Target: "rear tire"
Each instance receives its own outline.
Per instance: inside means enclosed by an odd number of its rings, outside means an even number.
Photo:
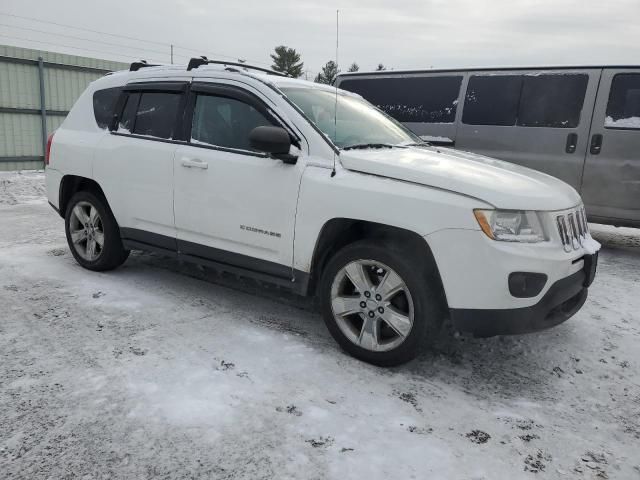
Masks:
[[[332,257],[323,272],[320,288],[320,301],[324,320],[331,334],[344,350],[358,359],[380,366],[392,366],[404,363],[412,359],[436,337],[443,318],[442,299],[436,273],[431,270],[425,254],[409,255],[393,242],[378,240],[362,240],[346,246]]]
[[[82,267],[94,271],[104,271],[113,269],[121,265],[127,259],[130,252],[124,249],[121,239],[118,225],[106,201],[103,197],[88,191],[79,191],[69,201],[65,215],[65,229],[68,245],[75,259]]]

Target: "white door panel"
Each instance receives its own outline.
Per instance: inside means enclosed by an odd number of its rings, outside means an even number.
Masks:
[[[94,177],[103,189],[120,227],[147,231],[175,238],[175,230],[173,212],[173,159],[177,145],[173,143],[142,139],[125,135],[109,134],[104,136],[96,150],[94,165]]]
[[[301,164],[291,165],[260,155],[238,153],[195,146],[179,146],[175,159],[175,214],[178,239],[285,265],[291,265],[296,204],[302,169]]]

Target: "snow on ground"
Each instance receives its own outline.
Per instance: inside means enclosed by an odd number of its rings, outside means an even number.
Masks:
[[[640,479],[640,231],[593,226],[595,237],[604,244],[599,273],[584,309],[571,320],[555,329],[531,335],[480,340],[443,333],[434,350],[401,368],[381,369],[353,360],[338,349],[310,304],[276,289],[230,278],[148,254],[134,253],[123,267],[110,273],[93,273],[79,268],[67,250],[62,221],[45,202],[42,173],[0,174],[0,478],[87,478],[354,479],[553,479]]]

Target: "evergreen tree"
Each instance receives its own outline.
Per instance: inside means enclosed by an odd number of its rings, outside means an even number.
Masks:
[[[334,61],[331,60],[322,67],[322,71],[317,75],[314,81],[317,83],[329,84],[333,84],[339,72],[337,65]]]
[[[376,69],[376,71],[382,71],[386,70],[386,67],[381,63],[379,63]]]
[[[279,72],[282,72],[296,78],[301,76],[303,72],[303,67],[304,63],[300,61],[301,57],[299,53],[297,53],[295,49],[282,45],[275,47],[275,53],[270,55],[273,62],[272,69]]]
[[[359,71],[359,65],[355,62],[354,61],[348,69],[348,72],[355,72]]]

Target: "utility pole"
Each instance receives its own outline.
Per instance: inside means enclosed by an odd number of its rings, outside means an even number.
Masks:
[[[40,99],[41,134],[43,162],[45,161],[48,138],[47,125],[46,121],[47,117],[46,106],[46,101],[44,77],[44,64],[43,57],[39,56],[38,61],[39,87]]]
[[[171,64],[175,63],[174,62],[174,46],[172,43],[170,46],[171,56],[170,54],[171,60]]]

